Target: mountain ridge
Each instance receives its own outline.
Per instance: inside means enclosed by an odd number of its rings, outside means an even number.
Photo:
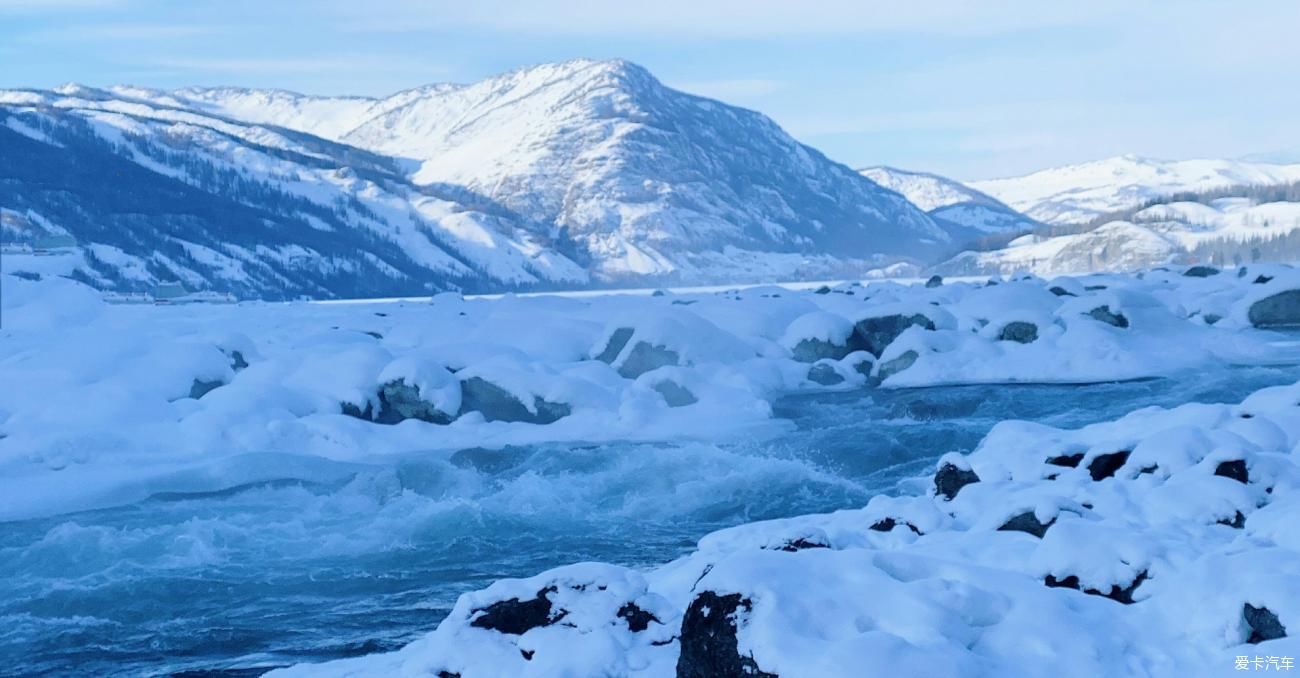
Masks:
[[[97,196],[88,176],[59,195],[32,190],[19,164],[7,167],[8,237],[18,237],[19,217],[38,236],[43,223],[92,244],[115,246],[155,283],[172,271],[198,288],[262,295],[291,271],[280,265],[267,280],[231,282],[217,273],[263,267],[250,243],[221,242],[218,221],[246,236],[275,222],[281,234],[308,226],[344,241],[376,237],[399,246],[376,270],[404,271],[387,283],[374,277],[366,293],[411,294],[445,287],[482,289],[605,285],[624,280],[685,283],[746,282],[862,274],[868,268],[929,258],[955,248],[954,234],[908,201],[792,138],[762,114],[667,88],[642,67],[624,61],[579,60],[516,70],[469,85],[428,85],[383,97],[314,97],[281,90],[189,88],[167,91],[125,85],[102,89],[69,84],[56,90],[0,90],[0,131],[23,138],[36,162],[92,149],[107,171],[131,173],[153,200],[181,190],[168,180],[206,191],[205,209],[229,209],[200,224],[170,208],[158,233],[176,229],[203,242],[216,269],[154,265],[146,232],[137,237],[94,229],[84,219],[149,230],[148,218],[110,213],[63,204],[67,196]],[[332,294],[330,282],[299,280],[281,293]],[[304,212],[317,220],[276,211],[299,198],[318,204]],[[356,272],[367,268],[363,256],[345,245],[338,255]],[[314,249],[306,258],[319,276],[334,264]],[[232,204],[221,183],[246,182]],[[251,201],[255,212],[273,217],[255,217],[235,203]]]

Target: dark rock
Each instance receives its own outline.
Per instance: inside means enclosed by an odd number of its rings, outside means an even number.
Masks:
[[[814,363],[822,359],[838,360],[848,355],[851,350],[846,346],[838,345],[828,341],[812,338],[806,338],[799,341],[792,351],[792,357],[797,361],[807,363]]]
[[[515,598],[499,601],[485,607],[472,610],[470,626],[487,629],[511,635],[521,635],[532,629],[549,625],[561,619],[568,612],[562,611],[552,618],[552,604],[547,595],[558,590],[552,585],[539,591],[534,599],[522,600]]]
[[[670,407],[681,407],[695,404],[698,400],[691,391],[680,385],[671,381],[664,380],[654,384],[652,388],[662,396],[666,404]]]
[[[661,289],[657,289],[652,292],[652,297],[661,297],[666,296],[667,292]]]
[[[1251,631],[1247,641],[1251,644],[1257,644],[1261,642],[1287,637],[1286,630],[1276,615],[1266,607],[1257,608],[1246,602],[1243,609],[1243,616]]]
[[[611,335],[605,347],[594,359],[610,364],[614,362],[634,333],[634,329],[630,328],[617,328]]]
[[[1099,481],[1113,476],[1127,461],[1131,453],[1130,451],[1119,451],[1112,453],[1099,455],[1093,458],[1088,467],[1089,472],[1093,481]]]
[[[892,517],[887,517],[872,524],[869,528],[870,530],[884,532],[890,532],[896,527],[900,525],[906,526],[918,535],[923,534],[918,528],[909,522],[901,520],[897,520]]]
[[[188,398],[199,399],[216,388],[225,385],[225,382],[219,380],[211,381],[202,380],[198,379],[194,379],[189,390]]]
[[[1051,457],[1046,460],[1046,464],[1057,466],[1073,468],[1077,467],[1084,457],[1084,453],[1073,453],[1075,454],[1060,455]]]
[[[452,672],[444,670],[441,670],[436,674],[437,678],[461,678],[461,674],[456,672]]]
[[[1105,592],[1093,589],[1081,589],[1078,576],[1072,575],[1059,579],[1049,574],[1045,579],[1045,586],[1052,587],[1070,588],[1076,590],[1080,590],[1085,594],[1105,597],[1123,604],[1133,604],[1133,592],[1147,579],[1147,572],[1143,571],[1126,587],[1122,588],[1114,584],[1109,591]]]
[[[803,550],[826,548],[831,547],[827,543],[815,537],[801,537],[784,543],[778,550],[785,552],[795,552]]]
[[[1041,539],[1049,528],[1056,522],[1054,517],[1046,523],[1040,522],[1033,511],[1027,511],[1011,518],[998,528],[999,531],[1021,531],[1032,535]]]
[[[1271,281],[1274,278],[1271,276],[1263,275],[1261,274],[1255,278],[1252,282],[1252,284],[1265,284]]]
[[[820,363],[810,368],[807,375],[808,380],[821,385],[828,386],[836,385],[844,382],[845,378],[836,371],[832,365],[824,363]]]
[[[942,277],[938,275],[934,275],[929,278],[925,284],[925,288],[936,288],[942,286],[944,281]]]
[[[1281,291],[1256,302],[1250,306],[1248,313],[1249,321],[1256,327],[1281,327],[1300,326],[1300,289]]]
[[[373,413],[371,403],[365,403],[364,409],[352,403],[345,402],[340,404],[341,410],[344,415],[368,421],[373,421]]]
[[[619,374],[625,378],[634,379],[644,373],[666,366],[674,366],[679,364],[679,354],[663,346],[653,345],[643,341],[639,341],[635,344],[630,352],[618,369]]]
[[[912,366],[919,357],[916,351],[912,350],[908,350],[894,359],[881,363],[878,373],[878,377],[881,381]]]
[[[42,280],[42,276],[38,273],[27,271],[16,271],[11,274],[21,279],[36,282]]]
[[[961,469],[950,463],[944,463],[937,471],[934,480],[936,495],[951,501],[961,489],[967,485],[979,482],[979,476],[971,470]]]
[[[1108,305],[1102,305],[1091,310],[1087,315],[1101,322],[1120,328],[1125,328],[1129,327],[1129,320],[1121,313],[1117,314],[1112,312]]]
[[[915,325],[928,330],[935,330],[935,324],[923,314],[914,314],[910,316],[896,314],[892,315],[864,319],[856,323],[849,341],[849,347],[854,350],[864,350],[879,358],[887,346],[907,329]]]
[[[1183,274],[1186,277],[1206,278],[1220,273],[1219,269],[1210,266],[1199,265],[1188,268]]]
[[[776,674],[761,671],[751,655],[742,656],[738,650],[736,614],[740,609],[748,612],[751,608],[751,602],[737,593],[721,595],[706,590],[694,598],[683,617],[680,638],[680,651],[676,669],[676,678],[779,678]]]
[[[1232,479],[1244,484],[1248,483],[1249,477],[1247,466],[1245,460],[1234,460],[1219,463],[1215,470],[1214,475]]]
[[[831,291],[830,287],[823,285],[815,290],[813,294],[824,295],[829,294]]]
[[[501,421],[546,424],[552,423],[570,414],[572,409],[566,404],[549,402],[539,397],[534,397],[534,411],[529,411],[527,407],[508,391],[479,377],[472,377],[461,382],[462,394],[462,403],[460,415],[473,411],[480,412],[487,421]]]
[[[1073,297],[1078,296],[1063,288],[1059,286],[1053,286],[1049,288],[1050,292],[1059,297],[1062,296],[1069,296]]]
[[[670,304],[675,305],[688,306],[697,303],[696,300],[673,300]]]
[[[650,622],[661,624],[663,623],[653,614],[644,610],[632,602],[628,602],[621,607],[617,612],[617,616],[625,620],[630,631],[637,633],[645,631],[649,626]]]
[[[384,336],[380,333],[375,331],[363,331],[363,333],[373,338],[378,340],[382,340]]]
[[[1244,529],[1245,517],[1240,511],[1236,511],[1233,519],[1220,519],[1215,523],[1231,527],[1235,529]]]
[[[235,350],[228,351],[223,350],[229,359],[232,370],[237,371],[241,370],[249,366],[242,352]]]
[[[1038,329],[1036,325],[1030,322],[1018,321],[1013,321],[1006,324],[1001,330],[998,337],[998,341],[1011,341],[1024,344],[1033,343],[1038,337]]]
[[[860,353],[852,363],[852,369],[856,372],[870,379],[874,366],[874,362],[864,353]]]
[[[1218,314],[1206,314],[1202,317],[1207,325],[1213,325],[1222,320],[1222,316]]]
[[[421,399],[418,387],[406,384],[404,380],[399,379],[382,384],[379,392],[380,410],[374,419],[377,423],[394,424],[407,419],[414,419],[440,425],[449,424],[454,418],[451,414],[438,410],[433,404]]]
[[[1090,285],[1084,287],[1085,291],[1097,291],[1107,289],[1107,285]]]

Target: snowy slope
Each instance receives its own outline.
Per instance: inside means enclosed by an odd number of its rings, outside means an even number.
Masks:
[[[860,169],[859,172],[881,186],[896,191],[939,221],[988,233],[1028,231],[1041,225],[990,196],[951,179],[930,173],[910,171],[884,166]]]
[[[580,60],[521,69],[469,85],[440,85],[405,91],[384,99],[322,98],[254,90],[186,90],[154,95],[230,117],[298,129],[406,161],[417,185],[460,185],[576,240],[590,257],[597,275],[699,274],[716,265],[711,258],[699,261],[696,252],[721,251],[724,244],[743,250],[865,258],[878,254],[924,257],[948,246],[949,234],[917,208],[791,138],[764,115],[668,89],[640,66],[621,61]]]
[[[1125,155],[1103,160],[1049,169],[1018,177],[971,182],[972,187],[989,194],[1031,217],[1046,223],[1084,223],[1099,216],[1134,207],[1150,200],[1183,192],[1191,192],[1237,185],[1275,185],[1300,180],[1300,165],[1281,165],[1228,160],[1200,160],[1166,161],[1131,155]]]
[[[1185,252],[1178,242],[1145,226],[1118,220],[1084,233],[1050,237],[1028,235],[1015,239],[1004,248],[984,252],[966,251],[934,267],[934,272],[941,275],[1002,275],[1029,273],[1045,276],[1107,271],[1112,272],[1132,271],[1157,266],[1175,261]]]
[[[1134,212],[1130,219],[1109,222],[1087,232],[1056,236],[1028,235],[1017,239],[1000,249],[981,252],[964,252],[934,267],[937,273],[947,275],[1008,274],[1026,272],[1049,275],[1102,271],[1116,272],[1137,270],[1172,263],[1195,263],[1208,261],[1211,257],[1219,264],[1250,259],[1255,248],[1263,246],[1267,259],[1290,259],[1293,248],[1279,244],[1292,239],[1300,230],[1300,203],[1288,202],[1258,203],[1244,196],[1199,202],[1179,201],[1156,205]]]
[[[83,259],[73,275],[102,288],[122,291],[147,290],[162,281],[180,281],[188,290],[215,290],[247,297],[340,296],[427,293],[449,288],[495,289],[544,284],[583,284],[589,279],[587,272],[530,229],[526,220],[455,191],[433,190],[408,183],[392,160],[303,134],[232,121],[86,88],[66,87],[56,92],[0,92],[0,168],[0,208],[7,242],[37,245],[48,234],[71,234]]]
[[[1153,206],[1135,213],[1133,220],[1167,236],[1189,249],[1199,244],[1220,239],[1241,241],[1282,236],[1300,230],[1300,202],[1274,202],[1258,204],[1247,198],[1221,198],[1206,204],[1195,202],[1175,202]]]

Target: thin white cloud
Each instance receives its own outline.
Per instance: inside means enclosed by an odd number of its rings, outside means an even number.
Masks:
[[[0,13],[42,14],[46,13],[79,10],[105,9],[123,6],[127,3],[123,0],[0,0]]]
[[[227,75],[289,75],[382,73],[386,75],[396,72],[419,74],[431,79],[444,75],[448,71],[445,67],[420,61],[402,60],[379,55],[362,56],[283,58],[247,58],[243,57],[189,58],[171,58],[156,60],[149,65],[156,68],[182,72]]]
[[[172,40],[207,35],[215,35],[234,30],[230,28],[209,24],[143,24],[79,24],[65,25],[22,34],[19,38],[26,43],[65,42],[127,42]]]
[[[356,3],[350,0],[335,0],[328,5],[344,20],[343,29],[404,32],[467,28],[498,32],[553,36],[568,35],[747,38],[781,36],[850,35],[886,32],[914,32],[956,35],[982,35],[1047,26],[1090,24],[1119,12],[1127,12],[1130,4],[1119,0],[1098,0],[1087,3],[1062,3],[1037,0],[1005,0],[995,3],[970,2],[966,0],[929,0],[925,2],[886,2],[863,0],[661,0],[651,3],[622,3],[587,0],[553,0],[545,3],[528,0],[478,0],[474,2],[395,0],[384,3]]]

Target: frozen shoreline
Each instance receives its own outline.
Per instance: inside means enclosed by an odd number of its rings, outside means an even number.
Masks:
[[[1184,276],[1177,272],[1009,281],[994,285],[957,281],[933,287],[888,282],[797,290],[771,286],[655,296],[527,297],[470,300],[447,294],[422,303],[336,304],[110,305],[81,284],[52,276],[36,281],[6,276],[0,354],[0,521],[137,502],[153,493],[207,491],[265,480],[336,478],[340,469],[397,454],[538,443],[764,438],[782,431],[770,404],[787,393],[977,383],[1082,383],[1142,378],[1218,364],[1300,363],[1300,345],[1285,336],[1252,327],[1248,312],[1260,299],[1300,287],[1300,271],[1264,265],[1245,275]]]

